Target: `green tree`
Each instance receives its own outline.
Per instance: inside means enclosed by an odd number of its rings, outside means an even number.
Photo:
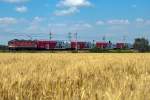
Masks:
[[[149,50],[149,41],[147,39],[143,38],[136,38],[133,46],[134,46],[134,49],[139,51],[140,52],[145,52]]]

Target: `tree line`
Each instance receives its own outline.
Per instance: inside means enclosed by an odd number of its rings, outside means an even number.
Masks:
[[[140,52],[146,52],[150,51],[150,47],[148,39],[142,38],[136,38],[133,45],[134,49]]]

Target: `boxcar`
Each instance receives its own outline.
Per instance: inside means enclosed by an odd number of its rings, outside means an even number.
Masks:
[[[122,49],[126,48],[126,44],[124,43],[116,43],[116,49]]]
[[[82,49],[85,50],[83,49],[87,49],[91,48],[91,43],[89,42],[83,42],[80,41],[76,42],[71,42],[71,49],[76,49],[76,48],[80,50]]]
[[[103,49],[104,48],[108,48],[109,47],[109,43],[107,42],[96,42],[96,47],[99,48]]]
[[[37,49],[42,50],[46,50],[55,49],[56,47],[57,41],[45,41],[39,40],[41,41],[37,41]]]

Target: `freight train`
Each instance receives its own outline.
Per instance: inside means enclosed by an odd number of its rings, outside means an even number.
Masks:
[[[60,41],[48,40],[21,40],[15,39],[8,42],[9,51],[10,50],[77,50],[75,49],[82,50],[88,50],[93,48],[108,49],[131,49],[132,47],[132,45],[127,43],[116,43],[114,44],[109,41],[110,42],[95,42],[91,43],[93,42],[79,41],[62,41],[58,40]]]

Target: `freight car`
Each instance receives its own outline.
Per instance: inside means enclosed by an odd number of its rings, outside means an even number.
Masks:
[[[85,42],[79,41],[81,42],[77,41],[79,42],[72,41],[74,42],[71,42],[71,49],[75,50],[76,49],[82,50],[87,49],[91,49],[92,47],[92,46],[91,42]]]
[[[116,45],[114,49],[133,49],[133,46],[131,44],[127,43],[116,43]]]

